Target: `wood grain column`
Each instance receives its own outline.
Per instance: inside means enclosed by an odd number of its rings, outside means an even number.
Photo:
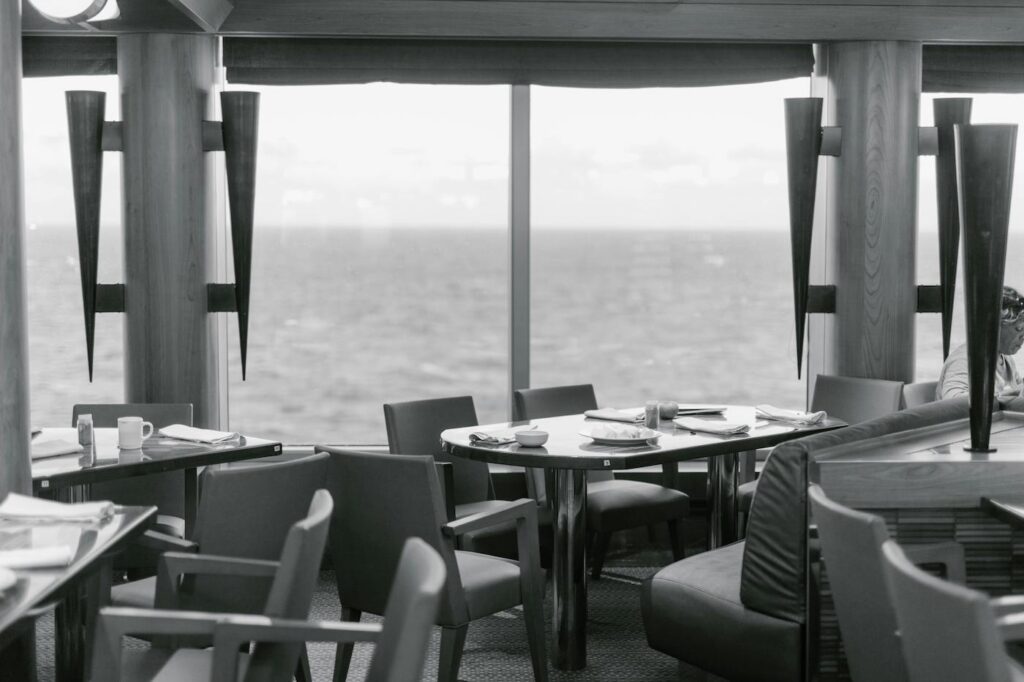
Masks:
[[[12,491],[31,494],[31,480],[29,446],[30,421],[26,297],[22,162],[21,111],[21,0],[0,0],[0,499]]]
[[[196,426],[215,428],[220,426],[218,398],[222,383],[216,320],[207,313],[206,283],[217,281],[217,198],[214,154],[203,153],[202,122],[214,118],[217,37],[202,35],[136,34],[117,37],[123,128],[123,210],[126,299],[125,344],[125,390],[127,402],[192,402]]]
[[[913,382],[915,362],[916,260],[919,102],[921,87],[921,47],[920,43],[871,41],[832,44],[828,46],[826,116],[829,124],[842,127],[842,152],[828,163],[823,257],[826,282],[836,284],[836,313],[824,340],[818,372]]]

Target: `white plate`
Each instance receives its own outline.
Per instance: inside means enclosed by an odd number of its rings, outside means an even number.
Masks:
[[[580,431],[578,434],[592,439],[596,444],[617,446],[630,445],[640,445],[645,444],[651,441],[655,441],[664,434],[652,430],[648,430],[650,434],[646,437],[638,438],[616,438],[596,437],[585,431]]]
[[[0,567],[0,596],[17,584],[17,575],[11,570],[4,567]]]

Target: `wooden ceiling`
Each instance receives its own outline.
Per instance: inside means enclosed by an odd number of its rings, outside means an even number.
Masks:
[[[223,35],[532,39],[782,41],[889,40],[968,43],[1024,43],[1024,2],[1018,0],[726,0],[286,0],[120,0],[121,18],[98,24],[91,30],[55,25],[42,18],[25,0],[23,26],[25,34],[157,32],[192,32],[213,31]]]

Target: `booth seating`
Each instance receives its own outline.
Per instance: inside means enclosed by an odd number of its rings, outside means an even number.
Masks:
[[[871,420],[857,425],[784,443],[774,449],[766,462],[751,509],[746,540],[678,561],[662,569],[645,584],[642,597],[643,617],[649,645],[686,663],[735,682],[793,682],[809,679],[816,666],[809,634],[813,632],[814,608],[808,608],[810,566],[808,548],[809,507],[807,493],[810,467],[816,452],[862,440],[968,417],[968,404],[965,397],[937,402]]]

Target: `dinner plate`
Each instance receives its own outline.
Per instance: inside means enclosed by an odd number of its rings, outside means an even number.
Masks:
[[[578,434],[591,439],[597,444],[618,446],[629,445],[640,445],[645,444],[651,441],[655,441],[664,434],[656,431],[650,430],[650,436],[639,438],[610,438],[593,436],[589,432],[581,431]]]

